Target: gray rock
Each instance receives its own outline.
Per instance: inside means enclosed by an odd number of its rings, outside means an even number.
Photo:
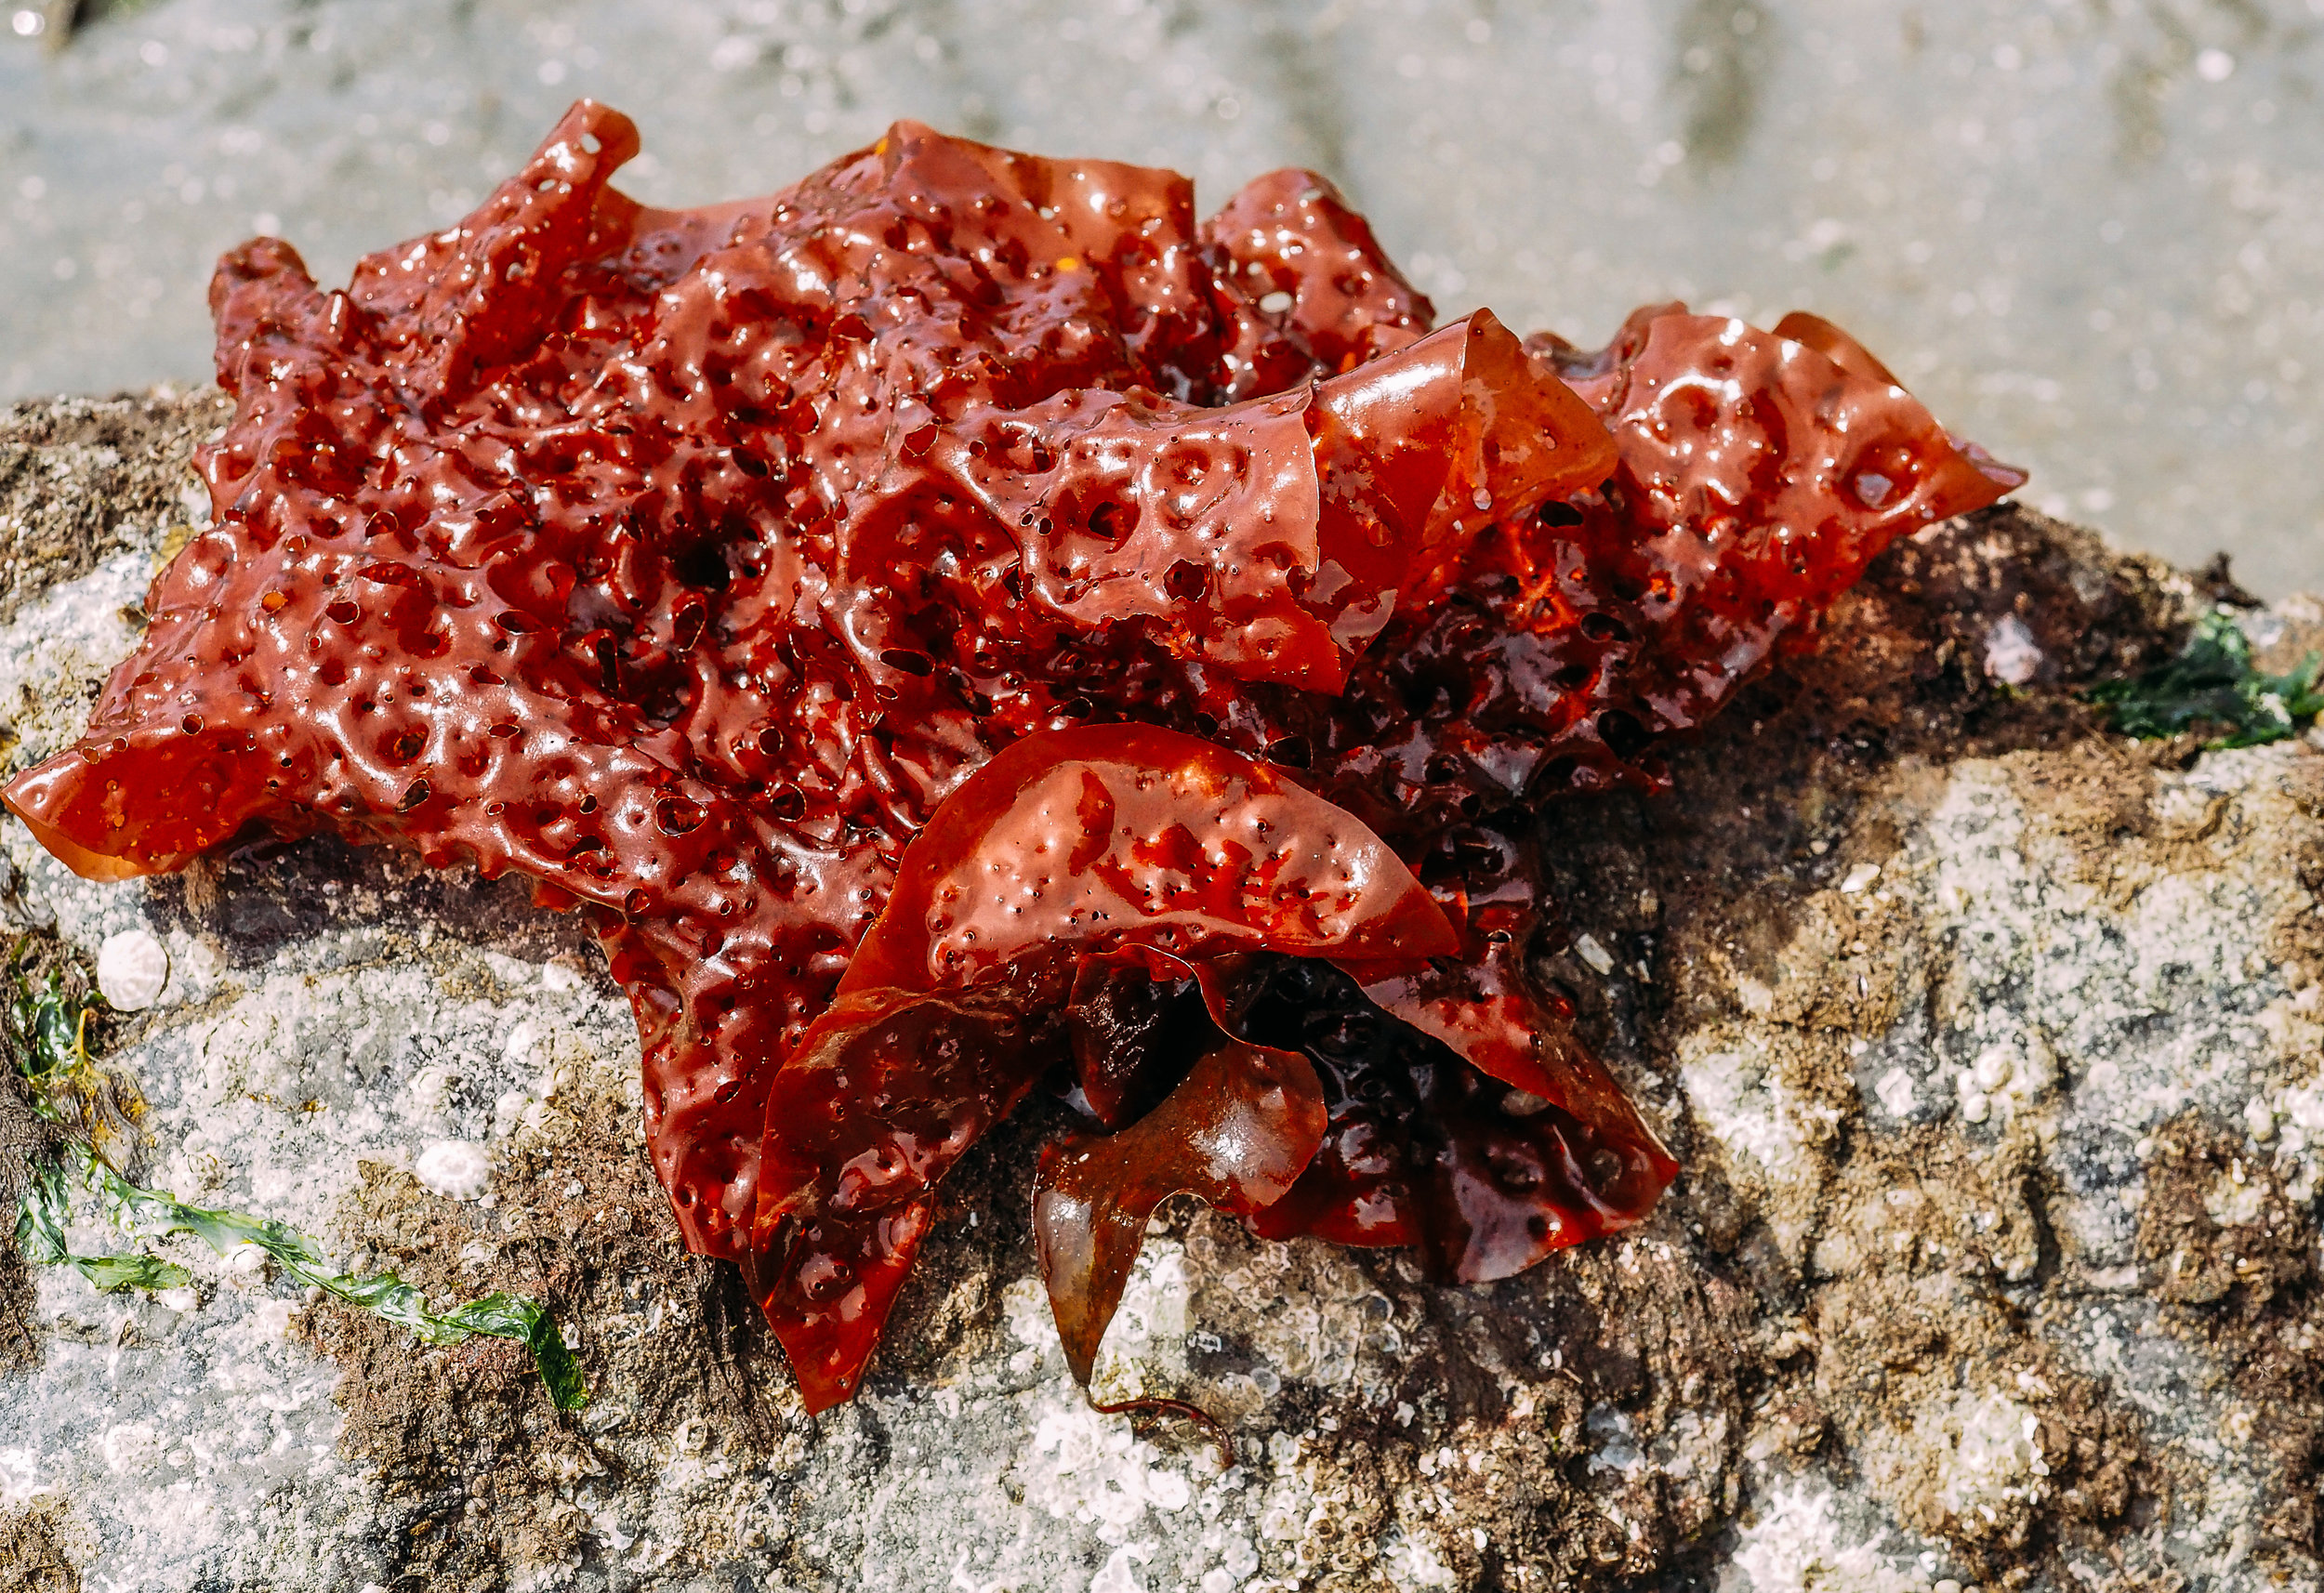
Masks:
[[[2316,1586],[2324,1413],[2306,1371],[2324,1317],[2315,1199],[2324,1172],[2323,757],[2304,741],[2228,753],[2105,735],[2073,690],[2167,656],[2207,592],[2033,512],[2003,507],[1893,550],[1833,617],[1827,639],[1673,757],[1674,794],[1551,809],[1570,920],[1546,968],[1687,1167],[1648,1225],[1493,1286],[1433,1288],[1401,1254],[1263,1243],[1197,1207],[1158,1221],[1100,1363],[1099,1393],[1194,1399],[1231,1429],[1233,1467],[1197,1432],[1095,1413],[1068,1378],[1035,1275],[1023,1193],[1032,1152],[1057,1122],[1031,1109],[970,1158],[861,1399],[810,1419],[731,1274],[683,1255],[640,1151],[629,1015],[575,923],[527,907],[522,890],[323,840],[231,849],[172,878],[104,888],[72,879],[9,824],[10,913],[42,917],[82,952],[140,927],[169,950],[169,982],[153,1008],[116,1020],[111,1059],[143,1093],[148,1180],[299,1224],[357,1265],[393,1266],[442,1299],[506,1285],[551,1302],[598,1394],[575,1418],[550,1411],[520,1349],[493,1340],[434,1350],[184,1240],[165,1247],[196,1280],[171,1295],[103,1297],[61,1269],[0,1291],[24,1336],[0,1384],[0,1552],[30,1585],[191,1588],[1014,1588],[1703,1587],[1732,1593],[2135,1586]],[[138,400],[106,454],[74,441],[85,404],[24,405],[0,429],[68,539],[25,542],[0,597],[0,694],[13,769],[66,743],[138,624],[137,601],[181,513],[165,485],[214,398]],[[2293,598],[2247,623],[2283,659],[2324,635],[2324,609]],[[490,1168],[480,1193],[461,1182],[449,1143]]]

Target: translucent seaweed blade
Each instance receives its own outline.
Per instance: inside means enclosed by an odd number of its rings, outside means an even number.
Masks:
[[[64,1230],[71,1215],[61,1168],[52,1161],[32,1169],[13,1232],[20,1254],[28,1260],[42,1265],[70,1265],[102,1293],[114,1293],[133,1287],[150,1290],[179,1286],[191,1281],[191,1272],[176,1263],[140,1254],[86,1256],[71,1251]]]
[[[2178,658],[2133,678],[2102,683],[2087,693],[2089,700],[2107,708],[2110,729],[2139,739],[2160,739],[2198,731],[2212,732],[2210,748],[2231,748],[2263,744],[2292,735],[2324,711],[2324,693],[2318,691],[2319,659],[2312,653],[2291,674],[2268,675],[2254,666],[2251,643],[2232,612],[2219,608],[2199,619]]]
[[[101,1293],[114,1293],[134,1287],[149,1291],[181,1286],[191,1282],[191,1274],[186,1268],[162,1258],[139,1254],[123,1254],[93,1257],[71,1256],[66,1260]]]
[[[556,1408],[569,1412],[588,1405],[589,1394],[578,1366],[547,1310],[529,1299],[496,1293],[455,1310],[446,1319],[474,1333],[516,1339],[527,1345]]]

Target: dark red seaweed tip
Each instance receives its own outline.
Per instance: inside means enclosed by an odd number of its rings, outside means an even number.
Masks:
[[[642,144],[635,123],[621,112],[586,96],[574,101],[535,151],[529,165],[554,171],[563,180],[578,182],[597,180],[635,158]]]
[[[788,1359],[807,1411],[814,1415],[852,1398],[931,1221],[933,1202],[923,1198],[871,1214],[820,1218],[790,1227],[780,1249],[745,1260],[746,1280]]]
[[[1825,355],[1844,372],[1879,384],[1902,388],[1902,382],[1891,370],[1858,341],[1837,325],[1811,312],[1795,310],[1783,317],[1773,330],[1776,336],[1794,340]]]
[[[5,787],[5,802],[45,849],[82,877],[108,882],[178,871],[206,849],[227,840],[266,806],[253,758],[223,734],[188,734],[174,726],[164,731],[81,745],[20,773]],[[176,798],[165,806],[152,801],[163,790]]]
[[[1205,1434],[1216,1447],[1221,1471],[1231,1470],[1235,1463],[1235,1453],[1231,1435],[1218,1419],[1195,1402],[1171,1398],[1148,1396],[1110,1402],[1090,1402],[1091,1409],[1102,1415],[1127,1415],[1135,1419],[1141,1416],[1174,1416],[1191,1423]]]
[[[1977,471],[2000,487],[2004,493],[2019,489],[2030,480],[2030,472],[2024,468],[2010,465],[1996,458],[1982,446],[1974,441],[1956,437],[1948,437],[1952,445]]]
[[[1939,432],[1945,446],[1984,479],[1983,482],[1972,481],[1958,468],[1942,468],[1942,484],[1927,509],[1928,519],[1942,520],[1983,507],[2026,483],[2029,473],[1998,461],[1977,443]],[[1835,324],[1807,311],[1794,311],[1786,315],[1775,327],[1776,336],[1795,340],[1823,354],[1847,375],[1905,391],[1902,381],[1856,339]],[[1987,496],[1988,483],[2000,490]]]
[[[1320,1146],[1327,1114],[1312,1064],[1299,1054],[1221,1037],[1160,1105],[1128,1129],[1107,1136],[1077,1136],[1045,1148],[1035,1180],[1034,1218],[1040,1266],[1069,1364],[1077,1381],[1088,1385],[1103,1332],[1115,1314],[1154,1211],[1173,1193],[1191,1193],[1220,1209],[1241,1216],[1274,1204],[1288,1191]]]

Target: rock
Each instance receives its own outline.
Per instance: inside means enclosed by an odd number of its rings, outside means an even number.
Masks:
[[[1826,640],[1672,756],[1675,792],[1554,807],[1566,924],[1545,966],[1687,1168],[1650,1223],[1498,1284],[1440,1289],[1401,1254],[1263,1243],[1200,1207],[1165,1210],[1099,1361],[1098,1393],[1192,1399],[1229,1428],[1234,1466],[1195,1428],[1098,1414],[1071,1384],[1035,1275],[1024,1191],[1033,1152],[1062,1120],[1036,1105],[970,1157],[860,1400],[810,1419],[732,1272],[683,1255],[638,1143],[633,1031],[588,937],[522,891],[325,840],[236,847],[175,877],[107,888],[73,880],[9,825],[10,912],[84,950],[142,932],[168,953],[171,1004],[113,1017],[109,1056],[143,1094],[146,1181],[299,1225],[349,1264],[398,1270],[442,1303],[507,1287],[551,1305],[598,1397],[576,1417],[552,1412],[520,1346],[488,1339],[440,1349],[178,1240],[160,1247],[194,1274],[166,1297],[101,1296],[69,1270],[0,1271],[0,1313],[27,1346],[0,1378],[0,1536],[55,1576],[143,1587],[973,1588],[1719,1587],[1729,1591],[2316,1585],[2324,1407],[2309,1368],[2324,1323],[2315,1200],[2324,1156],[2323,757],[2304,741],[2225,753],[2103,734],[2075,690],[2167,657],[2206,596],[2193,581],[2029,512],[2003,507],[1893,550],[1834,616]],[[150,423],[101,465],[58,441],[76,405],[20,408],[0,426],[89,537],[19,560],[0,594],[0,700],[16,768],[72,738],[99,678],[125,650],[181,500],[140,486],[116,515],[105,494],[170,476],[214,397],[120,401]],[[2324,611],[2290,599],[2250,623],[2275,659],[2314,645]]]

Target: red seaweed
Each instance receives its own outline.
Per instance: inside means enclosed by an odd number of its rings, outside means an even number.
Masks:
[[[363,259],[347,290],[321,290],[286,243],[254,239],[222,259],[210,291],[233,423],[200,457],[214,520],[155,580],[145,638],[107,683],[81,744],[15,779],[6,799],[60,860],[96,879],[175,870],[247,829],[341,835],[533,880],[539,902],[589,915],[640,1023],[648,1141],[686,1244],[742,1264],[815,1410],[853,1393],[958,1156],[1055,1069],[1088,1126],[1042,1159],[1036,1223],[1069,1360],[1085,1378],[1155,1203],[1187,1190],[1273,1233],[1419,1247],[1439,1277],[1490,1279],[1644,1218],[1677,1166],[1528,968],[1555,796],[1665,783],[1655,744],[1700,724],[1775,659],[1811,643],[1822,611],[1891,540],[1996,499],[2023,478],[1948,436],[1860,345],[1812,316],[1764,332],[1670,306],[1641,311],[1597,354],[1474,313],[1442,329],[1353,209],[1312,172],[1262,176],[1202,223],[1182,176],[989,149],[908,123],[773,197],[676,213],[640,206],[608,185],[639,143],[626,117],[580,101],[523,169],[464,222]]]

